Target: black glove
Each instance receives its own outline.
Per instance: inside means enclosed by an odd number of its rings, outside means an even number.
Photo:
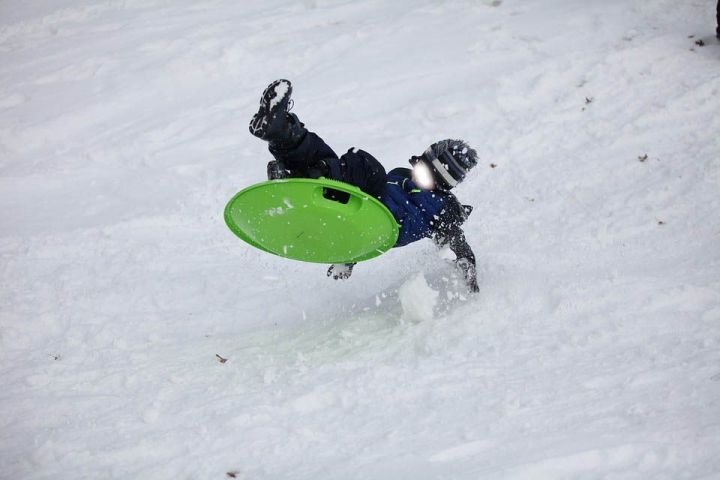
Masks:
[[[285,169],[278,161],[274,160],[267,163],[267,176],[268,180],[274,180],[286,178],[288,177],[287,171]]]
[[[316,179],[322,177],[329,177],[330,170],[328,164],[325,160],[318,160],[308,167],[307,172],[307,178]]]
[[[332,276],[333,280],[344,280],[348,279],[351,275],[354,267],[357,263],[350,263],[346,264],[334,264],[330,266],[327,272],[328,277]]]
[[[465,281],[468,287],[471,292],[475,293],[479,292],[479,287],[477,282],[477,278],[476,267],[471,261],[466,258],[460,258],[456,260],[456,264],[463,273]]]

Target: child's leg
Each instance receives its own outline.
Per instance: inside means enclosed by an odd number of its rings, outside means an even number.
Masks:
[[[302,129],[302,135],[297,133],[291,135],[299,140],[289,148],[280,148],[275,144],[271,142],[268,148],[281,168],[287,170],[291,177],[317,178],[322,176],[354,185],[369,194],[376,197],[380,196],[384,190],[386,173],[384,167],[371,155],[361,150],[355,151],[351,149],[339,159],[335,152],[316,133],[307,131],[299,121],[296,116],[291,114],[292,120],[292,129]]]
[[[259,109],[250,122],[249,129],[252,134],[268,142],[270,151],[278,165],[268,165],[268,178],[281,178],[285,176],[315,178],[322,176],[352,184],[374,196],[381,196],[385,185],[385,170],[376,159],[362,150],[355,152],[351,150],[339,159],[335,153],[317,134],[308,131],[295,114],[289,113],[290,98],[292,91],[292,84],[287,80],[280,79],[273,82],[266,88],[261,97]],[[275,171],[275,167],[286,172],[278,177],[270,176]]]
[[[308,132],[295,148],[288,150],[278,150],[270,147],[270,151],[281,167],[289,171],[291,177],[300,177],[317,178],[322,176],[354,185],[372,196],[379,197],[384,191],[386,179],[386,173],[382,164],[371,155],[361,150],[356,151],[352,149],[339,158],[331,148],[315,132]]]
[[[331,164],[331,178],[335,178],[358,187],[365,192],[375,197],[379,197],[384,193],[386,182],[386,171],[382,164],[370,154],[362,150],[357,150],[351,149],[341,157],[335,166]]]
[[[338,158],[334,151],[315,133],[306,131],[299,143],[293,148],[287,150],[274,148],[271,144],[269,148],[271,153],[281,166],[291,172],[291,176],[315,178],[329,175],[329,167],[331,163],[337,162]]]
[[[337,160],[337,156],[327,144],[316,134],[309,132],[295,114],[290,113],[292,86],[290,80],[280,79],[273,82],[263,91],[258,111],[251,120],[249,127],[251,133],[269,143],[269,149],[276,161],[268,165],[269,178],[280,178],[288,174],[294,177],[307,177],[316,178],[323,175],[327,175],[327,165],[329,161]],[[270,176],[271,171],[286,172],[275,177]]]

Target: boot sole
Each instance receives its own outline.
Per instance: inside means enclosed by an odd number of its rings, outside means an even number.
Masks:
[[[262,138],[266,132],[268,126],[274,117],[276,112],[287,105],[292,92],[292,86],[289,80],[280,79],[271,83],[263,92],[261,98],[259,111],[254,115],[249,127],[251,133],[256,136]]]

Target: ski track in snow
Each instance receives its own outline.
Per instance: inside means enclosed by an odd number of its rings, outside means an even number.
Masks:
[[[0,479],[129,478],[359,479],[720,478],[720,45],[712,36],[712,2],[531,0],[382,2],[326,0],[251,2],[84,1],[26,2],[11,0],[0,3],[0,146]],[[448,263],[428,241],[414,244],[358,266],[348,283],[327,280],[324,266],[297,263],[266,255],[239,242],[223,224],[222,208],[236,191],[263,178],[269,153],[246,129],[264,86],[278,77],[294,81],[295,113],[340,153],[354,145],[373,153],[388,167],[400,165],[439,138],[464,138],[479,151],[481,162],[456,194],[476,208],[465,229],[479,260],[482,293],[469,299]]]

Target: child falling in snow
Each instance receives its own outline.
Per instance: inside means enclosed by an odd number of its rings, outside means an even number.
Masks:
[[[340,157],[316,134],[307,130],[295,114],[289,113],[292,84],[287,80],[280,79],[271,83],[262,93],[259,109],[250,122],[250,133],[268,142],[274,160],[268,163],[267,174],[270,180],[292,177],[311,178],[324,177],[352,184],[381,201],[391,212],[400,226],[399,236],[395,246],[400,247],[423,238],[432,238],[438,246],[448,245],[457,257],[456,263],[463,273],[469,290],[478,292],[475,257],[465,238],[461,226],[473,207],[461,205],[450,191],[464,179],[467,173],[477,162],[477,153],[461,140],[444,140],[434,143],[420,156],[413,156],[409,161],[414,169],[396,168],[387,173],[382,165],[367,152],[351,149]],[[355,264],[330,265],[327,275],[337,279],[349,279]]]

